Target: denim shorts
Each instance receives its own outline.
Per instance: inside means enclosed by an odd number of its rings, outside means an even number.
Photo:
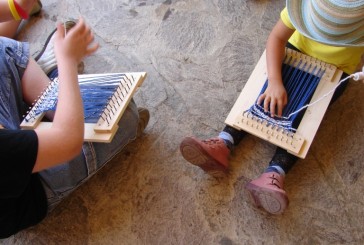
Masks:
[[[49,211],[53,209],[61,200],[86,181],[108,162],[130,142],[135,139],[137,132],[137,127],[139,119],[138,110],[136,104],[132,100],[119,121],[119,127],[113,139],[110,143],[92,143],[84,142],[82,149],[82,153],[72,160],[39,173],[41,180],[47,196]],[[22,92],[21,79],[29,61],[29,47],[28,43],[15,41],[11,39],[0,37],[0,124],[7,129],[19,129],[26,106],[23,101]]]
[[[4,128],[11,129],[20,129],[20,123],[24,114],[26,106],[23,102],[21,79],[24,73],[26,67],[29,61],[29,47],[28,43],[20,42],[10,39],[4,37],[0,37],[0,123]]]
[[[137,127],[139,119],[138,110],[136,105],[133,100],[132,100],[119,121],[119,127],[113,139],[110,143],[93,143],[87,142],[83,144],[82,153],[71,161],[40,172],[41,179],[48,199],[48,212],[52,211],[61,201],[83,183],[89,179],[118,153],[130,142],[136,138],[137,131]]]

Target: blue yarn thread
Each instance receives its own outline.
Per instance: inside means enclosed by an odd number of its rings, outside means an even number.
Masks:
[[[244,113],[248,112],[250,116],[254,117],[260,121],[265,122],[267,126],[278,127],[290,132],[294,132],[296,129],[292,127],[293,121],[301,114],[294,113],[309,103],[325,71],[325,70],[315,65],[308,65],[300,60],[295,67],[290,65],[292,62],[292,57],[288,58],[286,56],[286,62],[282,64],[282,78],[287,94],[289,101],[283,110],[281,118],[277,116],[271,117],[270,111],[265,112],[262,104],[255,103]],[[268,79],[267,79],[258,97],[265,92],[268,85]],[[292,63],[297,63],[294,59]],[[304,113],[303,109],[302,113]]]
[[[123,100],[130,90],[133,82],[124,74],[109,74],[101,77],[89,78],[80,78],[79,81],[80,91],[83,103],[84,111],[84,118],[86,123],[96,123],[100,118],[100,117],[107,121],[117,110],[116,105],[120,105]],[[55,111],[57,106],[58,98],[58,78],[55,78],[43,93],[39,100],[40,103],[38,103],[33,107],[32,115],[28,115],[26,119],[28,121],[42,113],[48,111]],[[109,106],[111,99],[114,103],[114,107]]]

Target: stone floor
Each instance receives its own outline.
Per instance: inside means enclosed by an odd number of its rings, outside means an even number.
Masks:
[[[151,120],[143,136],[132,143],[94,177],[68,197],[63,203],[40,224],[1,241],[0,244],[217,244],[225,245],[236,244],[364,244],[364,177],[363,173],[364,121],[364,85],[359,82],[350,82],[346,92],[326,113],[306,160],[300,160],[286,177],[286,190],[290,199],[290,205],[283,215],[273,216],[253,207],[243,187],[246,183],[260,174],[274,153],[275,146],[250,135],[236,148],[231,156],[231,171],[227,178],[217,180],[205,174],[198,168],[185,162],[179,151],[179,144],[186,135],[195,135],[205,138],[217,135],[224,126],[225,119],[263,51],[268,34],[278,18],[285,1],[279,0],[90,0],[43,0],[44,8],[40,16],[32,19],[18,37],[31,43],[33,55],[41,48],[47,36],[53,29],[56,23],[83,16],[92,28],[101,47],[96,54],[86,59],[86,73],[145,71],[149,75],[134,98],[140,106],[147,107],[151,113]]]

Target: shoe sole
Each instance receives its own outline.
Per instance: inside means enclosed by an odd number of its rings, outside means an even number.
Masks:
[[[287,207],[289,202],[287,196],[281,193],[249,183],[246,186],[246,188],[249,192],[252,201],[256,207],[261,208],[272,214],[281,214]]]
[[[186,139],[181,143],[180,148],[181,153],[185,160],[186,160],[192,164],[199,167],[205,171],[205,172],[214,177],[218,178],[225,177],[228,173],[228,169],[211,157],[209,155],[201,146],[191,139]]]

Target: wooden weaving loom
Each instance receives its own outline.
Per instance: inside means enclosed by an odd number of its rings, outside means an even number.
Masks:
[[[78,75],[79,84],[85,111],[85,125],[84,140],[94,142],[102,142],[106,143],[111,141],[118,128],[118,123],[128,105],[137,89],[143,82],[146,76],[146,72],[136,72],[134,73],[119,73],[97,74]],[[21,123],[20,127],[24,129],[47,128],[51,127],[52,122],[42,121],[46,111],[51,109],[55,109],[58,97],[58,78],[55,78],[48,86],[32,107]]]
[[[286,48],[286,58],[284,62],[289,62],[289,66],[295,67],[299,62],[307,64],[310,67],[318,67],[324,71],[313,94],[310,103],[321,99],[320,101],[307,108],[299,125],[295,132],[291,132],[266,122],[245,112],[254,105],[263,87],[267,80],[266,51],[264,51],[260,59],[226,119],[225,123],[239,130],[243,130],[249,133],[287,150],[288,152],[301,158],[305,158],[308,151],[328,106],[332,97],[333,93],[329,93],[340,81],[341,76],[343,72],[334,66],[290,49]]]

